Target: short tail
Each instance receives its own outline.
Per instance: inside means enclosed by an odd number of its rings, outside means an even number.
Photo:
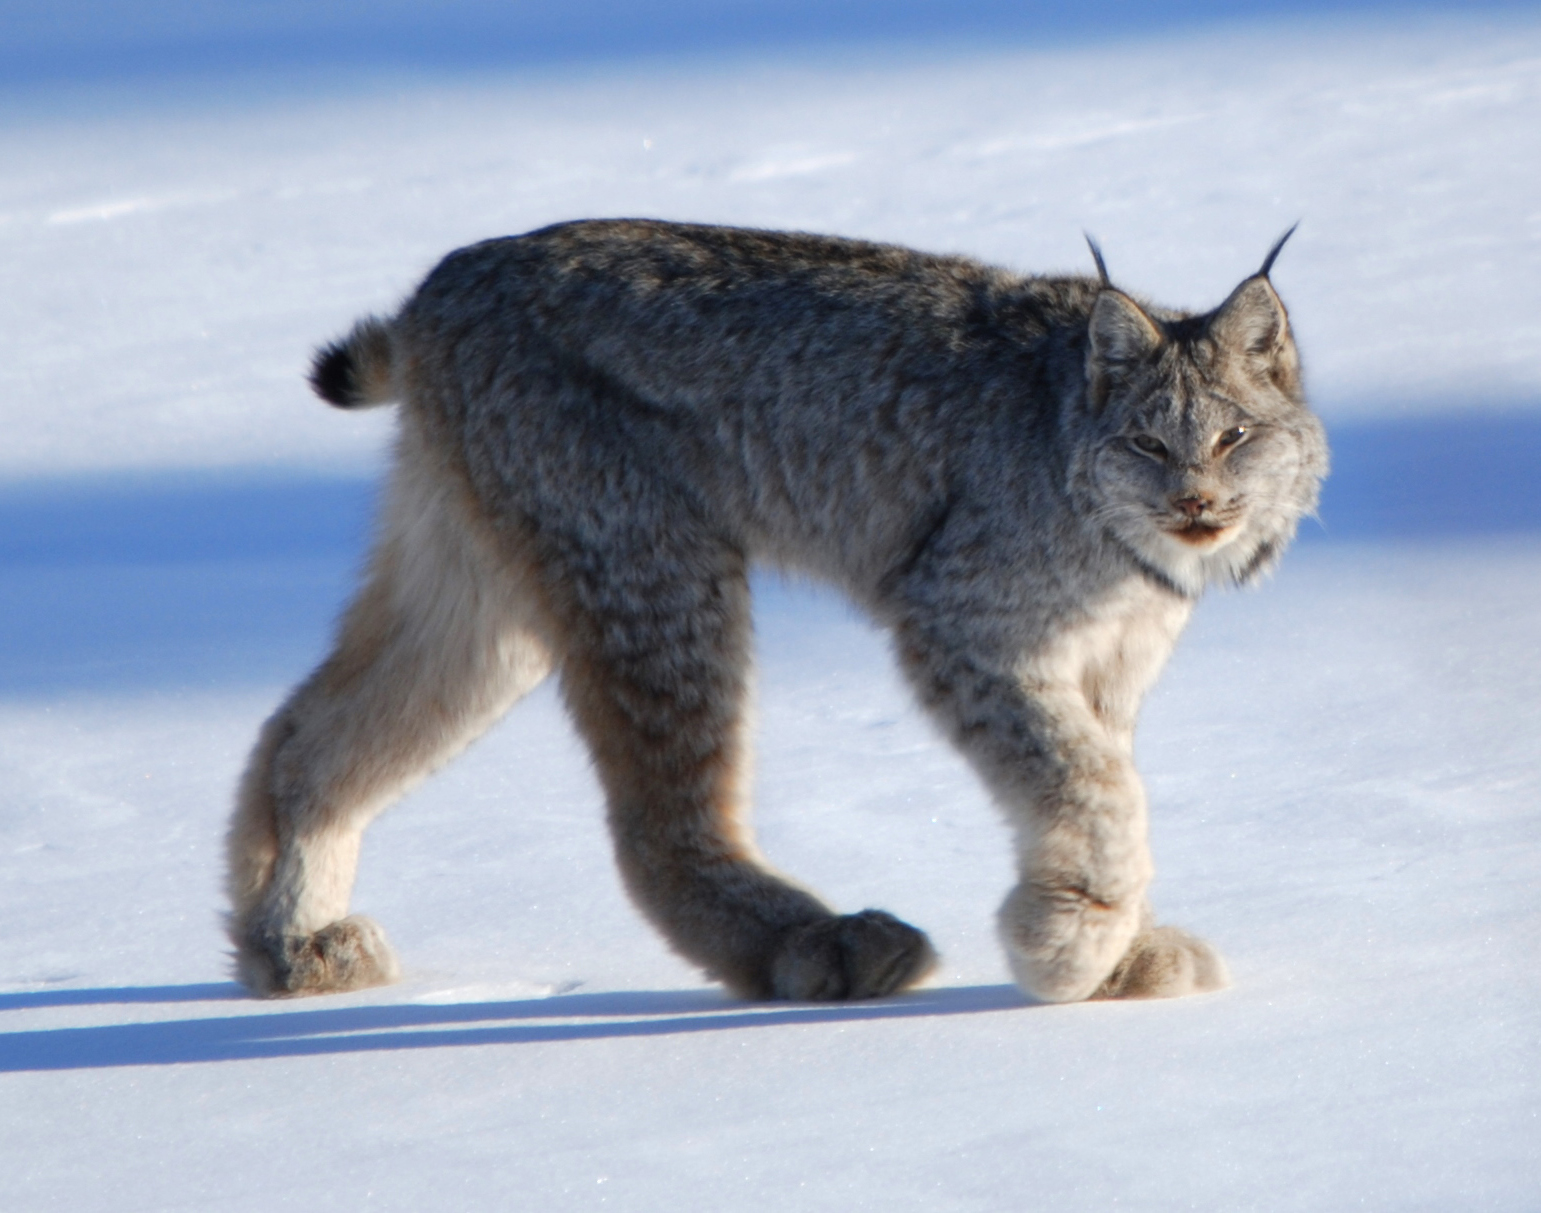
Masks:
[[[367,317],[357,323],[346,338],[317,350],[308,379],[314,391],[324,400],[340,408],[355,409],[380,405],[400,398],[396,375],[394,341],[390,322],[374,317]]]

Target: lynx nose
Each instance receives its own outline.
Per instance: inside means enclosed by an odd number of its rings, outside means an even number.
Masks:
[[[1191,519],[1196,519],[1212,505],[1212,499],[1195,493],[1189,493],[1173,500],[1172,505],[1179,511]]]

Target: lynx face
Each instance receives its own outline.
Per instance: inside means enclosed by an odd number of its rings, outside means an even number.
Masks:
[[[1318,480],[1325,471],[1326,449],[1320,425],[1302,402],[1298,363],[1283,307],[1265,278],[1248,279],[1217,311],[1200,317],[1157,318],[1117,291],[1104,291],[1092,315],[1088,372],[1091,401],[1101,410],[1101,438],[1089,461],[1097,522],[1144,565],[1190,595],[1211,581],[1248,582],[1269,568],[1292,536],[1299,516],[1314,507]]]

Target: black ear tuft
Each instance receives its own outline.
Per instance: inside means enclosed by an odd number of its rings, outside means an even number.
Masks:
[[[1087,232],[1082,232],[1085,238],[1094,259],[1098,273],[1101,286],[1109,290],[1112,286],[1102,252],[1096,240]]]
[[[1261,268],[1255,276],[1264,278],[1268,277],[1275,260],[1285,244],[1299,226],[1299,220],[1281,235],[1268,252]]]
[[[360,402],[356,365],[351,351],[346,343],[340,342],[326,346],[316,352],[308,379],[315,393],[329,403],[342,408],[352,408]]]

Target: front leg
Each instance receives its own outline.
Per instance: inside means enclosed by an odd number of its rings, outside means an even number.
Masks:
[[[1221,989],[1229,984],[1229,976],[1222,958],[1207,942],[1177,927],[1156,925],[1147,909],[1142,918],[1141,929],[1116,967],[1092,995],[1096,999],[1172,997]]]
[[[1032,853],[1019,855],[1020,882],[1001,906],[998,923],[1015,980],[1028,993],[1048,1002],[1169,997],[1219,990],[1230,983],[1222,957],[1207,942],[1179,928],[1156,924],[1147,901],[1127,895],[1110,900],[1105,890],[1130,888],[1132,863],[1121,872],[1116,864],[1100,868],[1097,880],[1074,885],[1085,868],[1059,867]],[[1149,874],[1148,852],[1134,860]]]
[[[747,822],[749,771],[747,712],[750,666],[750,610],[744,556],[683,512],[654,508],[671,523],[653,532],[620,531],[601,552],[573,543],[565,549],[550,540],[553,584],[564,626],[562,678],[565,696],[606,790],[618,864],[630,896],[677,951],[740,996],[759,999],[842,1000],[887,996],[925,978],[936,958],[924,933],[880,910],[838,915],[815,896],[772,871],[757,854]],[[612,510],[611,520],[647,512]]]
[[[1005,788],[999,774],[993,780],[1015,830],[1019,881],[1001,907],[998,923],[1014,978],[1025,991],[1048,1002],[1084,1000],[1098,990],[1130,950],[1147,916],[1145,897],[1153,872],[1148,846],[1145,792],[1130,760],[1094,728],[1085,728],[1057,688],[1019,687],[1002,687],[1004,708],[1016,699],[1015,713],[1035,737],[1034,751]]]
[[[1224,986],[1225,968],[1209,946],[1186,933],[1153,925],[1145,898],[1153,872],[1148,846],[1146,796],[1132,761],[1132,724],[1139,697],[1167,652],[1187,612],[1127,611],[1127,601],[1078,618],[1075,624],[1033,628],[1008,610],[978,610],[978,603],[931,603],[926,610],[910,609],[897,628],[899,657],[922,698],[989,785],[1015,831],[1019,882],[1000,908],[999,925],[1013,975],[1025,992],[1048,1002],[1070,1002],[1088,998],[1170,996]],[[1136,651],[1146,654],[1148,670],[1133,669],[1129,661]]]

